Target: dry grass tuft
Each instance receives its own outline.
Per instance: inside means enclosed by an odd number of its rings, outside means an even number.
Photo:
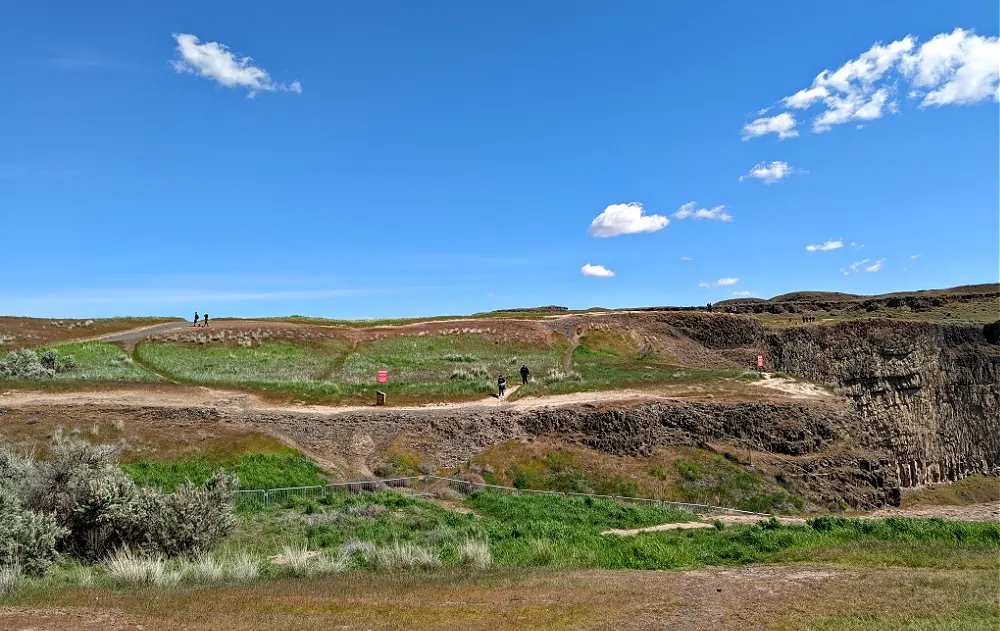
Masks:
[[[469,539],[461,543],[458,548],[458,561],[459,565],[481,570],[491,566],[493,561],[488,542],[480,540]]]

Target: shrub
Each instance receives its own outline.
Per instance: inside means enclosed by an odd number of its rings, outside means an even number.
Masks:
[[[134,542],[145,548],[156,550],[170,556],[193,552],[204,552],[222,538],[229,534],[237,523],[233,513],[233,492],[240,486],[235,476],[216,474],[200,490],[188,481],[169,496],[145,489],[138,493],[137,509],[135,516],[139,518],[141,526],[134,534]]]
[[[139,488],[114,464],[117,448],[107,445],[92,445],[82,440],[57,435],[51,447],[53,459],[27,465],[12,458],[8,452],[0,452],[0,474],[4,474],[3,486],[19,495],[20,505],[34,514],[51,516],[51,521],[34,519],[37,542],[57,540],[60,551],[89,560],[103,559],[119,549],[128,548],[150,555],[172,556],[205,551],[234,527],[232,492],[238,487],[238,480],[233,476],[218,474],[209,479],[201,489],[187,482],[170,495]],[[38,561],[43,567],[51,562],[52,555],[39,550]],[[24,567],[35,567],[25,560]]]
[[[19,349],[8,353],[0,362],[0,376],[17,379],[36,380],[48,379],[53,377],[55,373],[55,368],[48,368],[44,365],[35,351],[28,349]]]
[[[348,515],[364,517],[373,519],[377,518],[386,512],[386,507],[378,504],[368,504],[364,505],[356,505],[350,506],[347,510]]]
[[[352,540],[345,543],[340,547],[340,553],[342,557],[349,559],[358,556],[366,558],[375,550],[375,546],[371,542],[365,541]]]
[[[474,540],[470,539],[462,542],[457,549],[459,566],[460,565],[477,569],[485,569],[492,564],[492,557],[488,542],[480,540]]]
[[[66,355],[60,359],[56,367],[56,372],[61,373],[69,372],[75,370],[78,366],[74,356],[70,355]]]
[[[53,349],[49,349],[42,353],[39,358],[39,363],[46,369],[55,372],[58,366],[59,354],[57,350]]]
[[[0,597],[4,596],[12,592],[17,586],[21,578],[21,573],[20,566],[16,566],[0,567]]]
[[[40,514],[22,507],[17,497],[9,491],[0,489],[0,569],[17,568],[17,573],[25,572],[36,574],[43,573],[57,558],[57,543],[66,534],[66,530],[58,525],[54,517],[50,515]]]

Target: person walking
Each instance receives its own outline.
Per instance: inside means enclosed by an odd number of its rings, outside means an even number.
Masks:
[[[526,364],[522,364],[520,369],[520,373],[522,380],[522,385],[526,385],[528,382],[528,377],[530,373],[528,368],[527,368]]]
[[[206,312],[204,315],[204,326],[207,327],[209,326],[209,316]]]
[[[194,317],[193,326],[198,326],[198,325],[200,318],[198,312],[195,312]]]
[[[506,379],[501,375],[498,379],[498,398],[503,399],[505,395],[506,385]]]

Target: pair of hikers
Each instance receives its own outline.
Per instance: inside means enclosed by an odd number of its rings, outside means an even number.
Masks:
[[[506,389],[506,379],[501,375],[498,379],[498,398],[502,399],[505,395]],[[528,383],[528,379],[530,372],[525,363],[523,364],[519,370],[522,380],[522,385],[526,385]]]
[[[203,326],[208,327],[209,325],[209,316],[206,312],[203,317]],[[195,312],[193,322],[193,326],[199,326],[199,316],[198,312]]]

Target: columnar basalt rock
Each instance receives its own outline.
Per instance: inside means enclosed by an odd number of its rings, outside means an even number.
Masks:
[[[858,417],[858,444],[878,450],[890,458],[901,487],[954,480],[977,473],[994,473],[1000,466],[1000,348],[990,343],[982,327],[881,320],[871,320],[769,332],[768,351],[775,369],[822,382],[850,399]]]

